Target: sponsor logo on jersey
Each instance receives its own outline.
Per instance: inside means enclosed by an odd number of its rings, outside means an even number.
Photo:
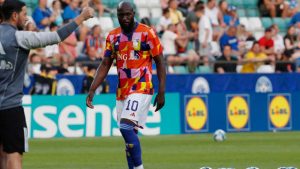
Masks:
[[[273,90],[272,84],[269,78],[265,76],[261,76],[258,80],[257,79],[255,91],[258,93],[265,93],[272,92]]]
[[[192,86],[192,93],[195,94],[206,94],[210,93],[210,89],[208,81],[204,78],[203,77],[199,77],[195,79]]]
[[[228,98],[229,99],[227,103],[227,118],[229,122],[229,130],[240,130],[245,129],[247,125],[249,122],[249,116],[250,116],[248,100],[246,96],[242,96],[236,95]]]
[[[186,128],[190,129],[190,131],[201,131],[206,126],[207,126],[208,113],[206,101],[206,97],[193,96],[189,98],[188,99],[185,110],[186,125],[187,124]]]
[[[291,109],[290,105],[289,96],[287,95],[274,95],[276,96],[271,96],[269,100],[269,119],[273,128],[277,128],[280,129],[288,127],[290,121],[291,115]]]

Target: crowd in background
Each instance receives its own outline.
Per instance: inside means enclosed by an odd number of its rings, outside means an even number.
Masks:
[[[151,23],[151,17],[147,18],[137,18],[143,23],[153,27],[159,36],[164,47],[164,54],[169,73],[176,73],[174,67],[183,65],[188,68],[188,72],[193,73],[197,70],[201,73],[210,73],[214,72],[221,73],[235,72],[244,73],[252,73],[259,72],[263,73],[280,72],[299,72],[298,63],[300,55],[300,16],[298,2],[294,0],[259,0],[257,7],[260,11],[260,16],[275,17],[292,17],[288,30],[285,34],[281,34],[277,25],[273,25],[266,29],[263,36],[258,38],[248,31],[245,25],[241,24],[237,11],[237,7],[229,4],[226,0],[209,0],[205,3],[200,0],[161,0],[161,4],[162,15],[155,25]],[[91,26],[84,24],[79,27],[77,31],[70,36],[63,42],[58,45],[49,46],[45,48],[32,50],[29,57],[28,73],[54,77],[57,74],[85,74],[93,77],[94,71],[101,62],[105,46],[105,37],[108,32],[104,32],[101,25],[98,24]],[[94,18],[100,18],[106,13],[114,13],[117,9],[111,9],[102,4],[101,0],[39,0],[37,8],[33,9],[32,15],[26,26],[26,30],[35,31],[54,31],[79,15],[81,9],[86,6],[92,6],[98,15]],[[114,66],[109,73],[114,74],[118,74]]]

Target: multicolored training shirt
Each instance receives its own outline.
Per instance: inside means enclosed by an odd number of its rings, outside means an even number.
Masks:
[[[118,28],[111,31],[107,37],[106,42],[105,57],[111,57],[116,58],[116,62],[118,71],[119,82],[117,92],[117,100],[123,100],[127,98],[127,96],[133,93],[137,93],[148,94],[152,95],[154,92],[152,82],[152,57],[159,56],[162,52],[163,48],[158,37],[153,29],[143,24],[137,23],[135,29],[131,34],[124,34],[119,26]]]

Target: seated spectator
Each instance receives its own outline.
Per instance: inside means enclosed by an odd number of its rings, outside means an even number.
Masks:
[[[72,0],[70,4],[65,8],[63,13],[62,16],[64,21],[67,21],[72,20],[77,17],[80,13],[80,11],[78,7],[79,7],[79,0]]]
[[[170,65],[178,65],[188,62],[189,67],[193,67],[197,66],[194,64],[198,64],[199,60],[199,58],[197,54],[195,52],[189,51],[186,53],[184,53],[178,54],[178,51],[176,49],[176,45],[181,45],[180,42],[181,39],[185,39],[183,40],[190,38],[187,36],[183,36],[176,34],[176,27],[174,24],[170,24],[172,25],[169,25],[167,30],[164,33],[161,39],[162,43],[165,48],[164,49],[164,54],[166,57],[167,63]]]
[[[211,51],[212,47],[211,45],[213,38],[213,31],[212,26],[209,19],[205,14],[205,7],[200,5],[201,6],[196,7],[194,11],[195,11],[196,16],[200,19],[198,25],[199,31],[198,31],[199,49],[199,53],[201,57],[209,57],[210,60],[214,60],[214,59],[211,55]]]
[[[218,14],[218,20],[221,27],[224,28],[227,26],[224,22],[224,15],[228,13],[228,4],[226,0],[220,0],[218,6],[219,11]]]
[[[299,5],[297,1],[298,0],[290,0],[289,2],[287,1],[289,8],[288,7],[288,12],[287,17],[291,17],[295,15],[298,11],[299,7]]]
[[[58,0],[54,0],[52,3],[52,13],[57,16],[55,21],[53,22],[57,25],[60,26],[63,24],[62,11],[61,6],[61,2]]]
[[[287,3],[285,3],[285,0],[259,0],[258,7],[259,5],[260,13],[261,13],[263,17],[287,17],[289,7]]]
[[[182,14],[181,11],[178,10],[178,1],[176,0],[169,0],[168,5],[169,3],[170,17],[170,18],[172,22],[172,24],[177,24],[181,22],[183,22],[184,19]]]
[[[55,59],[60,59],[59,47],[58,44],[53,44],[55,45],[46,46],[45,49],[45,56],[48,57],[46,58],[51,57]],[[58,30],[58,26],[54,23],[53,22],[50,26],[50,31],[53,32]]]
[[[285,48],[284,55],[288,58],[293,61],[294,60],[298,59],[300,56],[300,52],[299,43],[297,43],[297,35],[296,35],[294,26],[290,26],[288,29],[287,33],[284,38],[284,42]]]
[[[266,54],[270,57],[274,57],[275,59],[274,54],[274,42],[272,38],[272,30],[271,28],[267,28],[265,31],[265,33],[263,37],[258,41],[261,48],[261,51]]]
[[[217,6],[216,0],[208,0],[206,5],[205,8],[205,14],[209,19],[210,23],[212,27],[212,33],[213,39],[214,41],[218,41],[219,37],[223,34],[222,33],[218,18],[219,10]]]
[[[41,73],[39,74],[34,74],[34,79],[35,79],[34,83],[30,92],[31,95],[55,95],[56,93],[57,80],[55,78],[57,74],[57,70],[54,67],[43,65],[41,67]]]
[[[237,62],[238,60],[237,58],[231,55],[232,54],[232,50],[230,45],[225,45],[224,48],[223,53],[221,57],[217,59],[214,67],[215,71],[216,72],[220,74],[227,73],[236,73]]]
[[[39,0],[39,5],[34,11],[32,15],[33,18],[35,22],[38,29],[44,30],[46,28],[53,22],[57,19],[57,15],[56,13],[52,13],[50,9],[48,8],[47,7],[47,0]]]
[[[241,71],[243,73],[255,73],[259,67],[265,63],[265,61],[269,61],[270,60],[265,53],[261,52],[261,50],[258,42],[254,42],[252,48],[245,56],[243,60],[244,64]]]
[[[288,72],[290,73],[295,71],[296,69],[296,64],[292,61],[291,61],[289,57],[285,55],[281,55],[277,57],[277,63],[276,61],[275,71],[279,73],[284,72]]]
[[[228,7],[228,12],[226,13],[225,14],[223,18],[224,20],[224,24],[225,22],[226,26],[238,26],[240,24],[238,15],[236,11],[238,9],[234,6],[232,5]]]
[[[96,73],[97,67],[93,66],[88,66],[85,78],[84,77],[81,93],[83,94],[87,94],[89,91],[91,85],[94,79],[94,77]],[[106,79],[101,84],[97,90],[96,89],[96,94],[105,93],[109,93],[109,84]]]
[[[27,67],[29,75],[30,74],[40,74],[41,70],[40,72],[42,61],[42,57],[39,55],[35,53],[32,53],[29,57],[29,63]]]
[[[238,39],[236,35],[237,33],[237,28],[234,26],[230,26],[227,31],[228,32],[226,32],[222,35],[220,39],[220,43],[221,51],[223,51],[225,46],[229,45],[231,47],[232,55],[236,56],[240,56],[239,47]]]
[[[246,52],[252,48],[254,40],[255,41],[256,41],[251,32],[247,31],[244,25],[239,25],[237,28],[237,36],[239,44],[239,50],[241,53],[241,55],[245,54]]]
[[[190,10],[185,20],[185,24],[188,31],[191,32],[198,32],[198,25],[199,19],[196,15],[194,10],[199,6],[203,6],[204,5],[203,1],[199,1],[195,4],[195,8],[191,11]]]
[[[290,22],[290,26],[294,26],[295,25],[296,27],[296,23],[297,25],[300,21],[300,12],[297,12],[297,13],[293,15],[291,21]]]
[[[75,32],[74,32],[67,38],[63,41],[64,42],[59,43],[59,49],[60,53],[62,56],[65,62],[69,63],[73,63],[73,62],[77,57],[77,53],[76,49],[77,45],[77,38]]]
[[[271,26],[272,30],[273,36],[272,38],[274,42],[274,50],[277,55],[281,55],[284,51],[285,48],[284,43],[283,37],[279,34],[280,30],[279,31],[278,25],[274,24]]]
[[[159,21],[156,28],[157,31],[161,36],[163,33],[172,22],[172,20],[170,18],[170,13],[169,8],[165,8],[167,9],[163,9],[163,14],[159,20]]]
[[[91,34],[86,38],[84,46],[84,51],[87,56],[90,53],[94,53],[90,51],[91,49],[96,51],[96,58],[103,58],[104,54],[104,42],[102,34],[102,31],[100,25],[95,25],[91,30]]]

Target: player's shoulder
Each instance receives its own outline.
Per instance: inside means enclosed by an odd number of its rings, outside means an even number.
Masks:
[[[150,26],[140,23],[139,24],[139,29],[143,31],[147,32],[151,30],[153,30]]]
[[[121,27],[118,27],[114,29],[109,32],[109,35],[114,35],[119,34],[123,31],[121,31]]]

